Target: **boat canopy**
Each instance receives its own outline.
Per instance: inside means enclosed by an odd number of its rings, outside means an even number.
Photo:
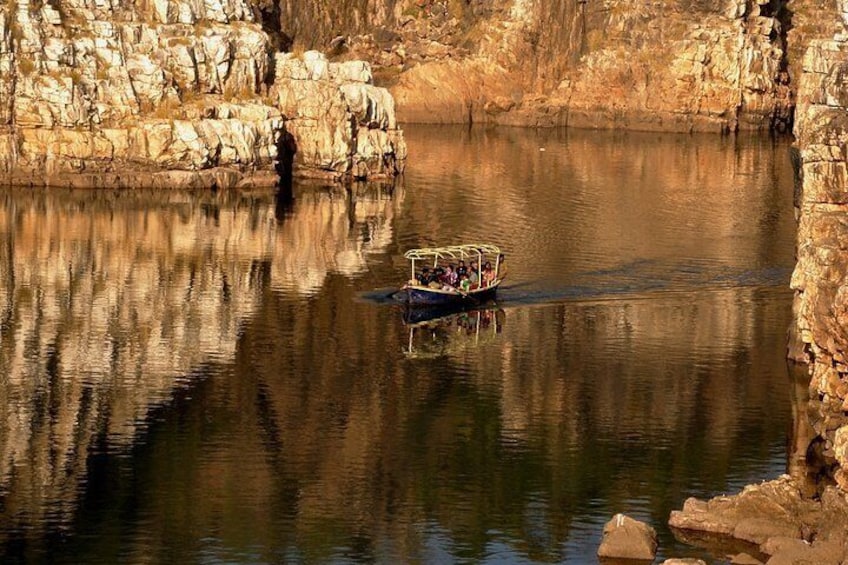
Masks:
[[[411,249],[404,254],[404,257],[412,261],[417,261],[430,259],[436,262],[440,259],[465,259],[470,257],[477,258],[483,255],[493,255],[496,257],[501,253],[499,247],[489,244],[483,244],[474,243],[468,244],[440,247]]]
[[[495,279],[499,278],[501,254],[500,249],[495,245],[483,243],[472,243],[452,246],[411,249],[404,254],[405,258],[411,261],[411,268],[410,281],[415,281],[415,273],[416,261],[431,261],[434,268],[438,265],[440,260],[462,259],[460,260],[472,259],[476,261],[478,266],[478,271],[482,272],[484,255],[494,258],[494,267]]]

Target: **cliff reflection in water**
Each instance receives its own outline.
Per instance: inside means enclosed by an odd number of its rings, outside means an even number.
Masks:
[[[290,208],[262,196],[9,194],[3,201],[3,263],[1,348],[6,402],[1,437],[5,462],[0,521],[7,557],[42,552],[67,562],[447,562],[465,560],[593,562],[603,522],[617,511],[629,512],[660,529],[662,553],[682,554],[664,523],[688,495],[709,496],[781,473],[786,466],[785,443],[791,412],[783,345],[792,310],[788,282],[793,240],[791,168],[780,146],[766,140],[732,143],[712,138],[543,133],[503,130],[499,133],[410,129],[407,139],[417,162],[407,172],[406,190],[392,195],[298,191]],[[509,276],[494,309],[411,328],[395,307],[360,300],[363,293],[407,277],[398,253],[410,246],[491,238],[506,248]]]
[[[265,290],[284,289],[307,295],[317,292],[331,273],[355,275],[365,270],[365,255],[380,251],[391,238],[393,211],[401,200],[371,190],[366,196],[319,190],[305,191],[278,222],[273,194],[257,195],[120,192],[12,191],[0,195],[0,383],[0,486],[4,496],[0,536],[52,522],[64,522],[73,515],[79,488],[85,484],[86,458],[102,442],[110,448],[131,444],[153,409],[170,400],[176,388],[193,384],[208,364],[233,360],[240,329],[259,305]]]

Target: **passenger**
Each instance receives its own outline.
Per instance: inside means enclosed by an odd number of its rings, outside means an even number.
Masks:
[[[434,267],[429,273],[429,276],[426,282],[426,286],[429,288],[436,289],[441,288],[441,284],[439,278],[438,267]]]
[[[456,271],[460,281],[463,275],[467,275],[467,268],[465,264],[464,260],[460,260],[457,268]]]
[[[458,277],[453,265],[449,264],[446,271],[445,276],[444,282],[449,285],[453,287],[457,285],[458,281]]]
[[[443,267],[439,266],[435,268],[434,273],[434,277],[437,282],[443,282],[445,271]]]
[[[477,287],[480,282],[480,278],[476,266],[472,264],[470,267],[470,271],[468,277],[471,283],[472,287]]]
[[[490,262],[487,261],[483,268],[482,278],[483,282],[483,286],[488,287],[494,282],[495,278],[495,274]]]
[[[498,270],[499,277],[502,281],[505,278],[507,273],[506,268],[504,264],[505,259],[505,255],[500,253],[499,258],[499,272]]]
[[[467,275],[464,274],[460,276],[459,288],[462,292],[467,293],[471,290],[471,283]]]
[[[430,269],[427,267],[423,267],[421,271],[417,276],[418,285],[421,286],[426,287],[429,283],[431,279]]]

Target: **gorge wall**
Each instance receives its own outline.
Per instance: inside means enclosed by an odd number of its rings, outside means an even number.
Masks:
[[[164,0],[129,2],[16,0],[0,7],[0,170],[14,184],[122,186],[228,186],[273,183],[278,179],[273,167],[294,166],[300,174],[335,178],[392,176],[401,170],[406,148],[395,120],[393,101],[385,90],[372,85],[370,66],[361,62],[329,63],[321,53],[310,52],[297,56],[277,52],[273,25],[266,32],[264,11],[244,0]]]
[[[514,125],[600,127],[677,131],[788,130],[792,125],[801,55],[812,37],[831,37],[836,27],[836,0],[749,0],[646,2],[639,0],[354,0],[330,3],[312,0],[139,0],[127,3],[88,0],[18,0],[0,5],[0,169],[15,184],[122,186],[238,186],[273,183],[281,171],[336,179],[392,176],[402,171],[407,151],[397,122],[479,122]]]
[[[601,127],[675,131],[790,130],[796,87],[803,52],[812,37],[833,35],[837,20],[823,16],[835,12],[835,0],[749,0],[645,2],[640,0],[399,0],[383,3],[362,0],[328,8],[316,1],[298,2],[280,0],[280,16],[291,44],[328,50],[337,56],[362,58],[373,62],[378,83],[388,86],[398,102],[402,122],[480,122],[519,125]]]
[[[797,249],[798,261],[791,281],[796,293],[797,330],[803,350],[796,353],[811,363],[812,378],[811,387],[816,403],[816,430],[820,438],[810,449],[820,453],[821,463],[832,471],[836,481],[843,490],[848,490],[848,360],[848,265],[845,258],[848,247],[848,169],[848,78],[848,36],[843,32],[832,39],[813,42],[804,60],[804,72],[799,92],[798,119],[795,130],[797,147],[799,227]],[[843,3],[842,16],[848,15],[848,3]]]

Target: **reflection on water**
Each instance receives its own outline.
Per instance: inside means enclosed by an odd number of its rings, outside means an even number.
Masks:
[[[274,194],[251,196],[193,194],[12,191],[0,198],[0,270],[0,361],[2,413],[0,432],[0,483],[6,493],[5,507],[22,506],[27,521],[63,523],[73,515],[80,480],[84,480],[87,458],[101,440],[110,448],[131,443],[153,409],[170,399],[177,387],[188,385],[204,373],[206,364],[233,360],[241,327],[261,303],[265,289],[289,289],[298,294],[315,294],[331,273],[357,274],[366,269],[365,258],[390,241],[393,209],[403,200],[376,192],[352,195],[330,191],[305,191],[285,222],[276,220]]]
[[[504,309],[492,307],[481,308],[438,315],[426,309],[405,309],[403,318],[408,326],[408,343],[405,353],[409,358],[436,358],[476,347],[500,334],[503,330],[506,318]]]
[[[648,521],[660,531],[662,555],[699,554],[678,544],[664,524],[689,495],[708,496],[776,475],[786,468],[786,434],[792,421],[791,388],[782,354],[791,314],[792,178],[785,146],[771,140],[515,130],[477,131],[418,128],[408,132],[411,160],[405,187],[336,189],[295,186],[290,200],[263,194],[4,192],[0,201],[0,391],[0,541],[6,561],[115,562],[243,562],[476,561],[593,562],[603,523],[619,510]],[[494,306],[427,321],[411,320],[374,290],[403,282],[406,248],[484,239],[506,248],[509,274]]]

